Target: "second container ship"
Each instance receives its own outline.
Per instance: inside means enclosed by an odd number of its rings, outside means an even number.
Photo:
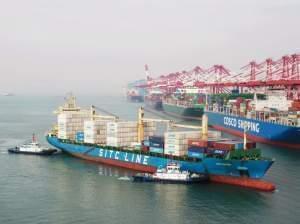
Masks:
[[[209,119],[209,124],[214,128],[235,135],[242,137],[245,129],[246,129],[248,138],[255,141],[279,146],[280,147],[286,147],[296,149],[300,149],[300,118],[298,101],[288,100],[285,91],[281,90],[269,90],[266,95],[266,99],[257,99],[256,94],[254,95],[254,99],[248,99],[238,98],[234,100],[230,100],[224,103],[212,103],[207,106],[206,113]]]

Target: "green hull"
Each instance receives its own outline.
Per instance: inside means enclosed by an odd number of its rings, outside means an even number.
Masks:
[[[204,112],[204,105],[200,104],[196,105],[193,107],[186,107],[179,105],[175,105],[171,104],[163,103],[163,108],[164,112],[172,115],[184,118],[201,118]]]

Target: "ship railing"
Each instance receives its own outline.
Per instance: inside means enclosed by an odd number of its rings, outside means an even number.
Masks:
[[[241,116],[247,119],[249,119],[248,117],[244,115],[242,115],[236,110],[232,110],[234,109],[224,106],[220,106],[210,105],[208,106],[207,106],[206,110],[210,112],[214,112],[231,116],[237,117],[241,117]],[[267,113],[262,113],[264,114],[259,115],[259,112],[256,112],[255,115],[254,119],[260,121],[276,124],[278,124],[291,127],[299,127],[300,125],[296,122],[291,122],[287,119],[277,119],[279,120],[267,119],[266,117]],[[252,116],[250,119],[253,119]]]

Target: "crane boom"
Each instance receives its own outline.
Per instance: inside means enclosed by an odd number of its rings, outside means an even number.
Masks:
[[[200,126],[188,125],[178,124],[174,124],[176,123],[170,125],[173,127],[177,127],[186,128],[193,129],[197,129],[201,130],[203,128]]]

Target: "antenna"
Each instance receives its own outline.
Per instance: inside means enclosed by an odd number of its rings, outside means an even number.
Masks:
[[[147,79],[151,78],[150,77],[149,68],[147,64],[145,64],[145,74]]]

